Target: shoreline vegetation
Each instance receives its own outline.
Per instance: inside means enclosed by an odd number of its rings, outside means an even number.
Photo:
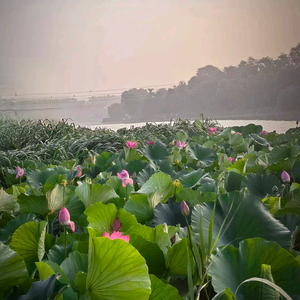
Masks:
[[[201,114],[208,116],[213,119],[226,120],[244,119],[297,121],[300,117],[300,43],[287,54],[282,53],[275,59],[268,57],[257,59],[249,57],[247,61],[242,61],[236,66],[227,66],[222,69],[209,65],[198,69],[195,75],[186,82],[182,81],[170,88],[161,88],[157,90],[150,88],[134,88],[124,91],[120,96],[108,95],[91,96],[87,95],[84,97],[72,95],[63,99],[53,98],[49,95],[42,99],[29,99],[19,96],[5,98],[4,96],[0,97],[0,114],[4,113],[16,119],[62,119],[71,118],[75,124],[89,123],[89,125],[148,122],[157,122],[178,119],[198,119]]]
[[[103,123],[118,122],[144,122],[182,118],[187,119],[196,119],[201,114],[216,119],[236,119],[295,120],[299,119],[300,103],[300,42],[296,47],[292,48],[288,54],[281,53],[276,60],[266,56],[257,60],[250,56],[247,61],[242,61],[236,66],[227,66],[222,69],[209,65],[198,69],[195,75],[186,82],[182,81],[170,88],[161,88],[157,90],[151,89],[133,88],[122,93],[120,103],[114,103],[108,107],[108,118],[103,119]]]

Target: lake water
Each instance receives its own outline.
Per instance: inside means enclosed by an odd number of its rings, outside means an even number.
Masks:
[[[294,121],[286,121],[266,120],[218,120],[218,121],[221,125],[225,127],[238,126],[244,126],[251,123],[256,125],[260,125],[268,132],[276,131],[278,133],[285,133],[288,129],[297,127],[296,126],[296,122]],[[143,122],[144,123],[127,123],[121,124],[123,123],[115,124],[105,124],[89,126],[84,125],[92,129],[95,129],[96,127],[109,128],[115,131],[119,129],[124,127],[129,128],[132,126],[137,127],[143,126],[147,123]],[[163,124],[167,124],[171,122],[169,121],[165,122],[150,122],[148,123]]]

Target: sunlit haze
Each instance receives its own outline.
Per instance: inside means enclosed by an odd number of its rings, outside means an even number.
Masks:
[[[231,65],[235,65],[251,56],[257,58],[268,56],[275,58],[282,52],[286,53],[300,41],[300,0],[153,0],[149,1],[135,0],[87,0],[83,1],[73,0],[0,0],[0,76],[12,84],[16,93],[48,93],[125,88],[178,83],[182,80],[188,81],[199,68],[209,64],[222,68]]]

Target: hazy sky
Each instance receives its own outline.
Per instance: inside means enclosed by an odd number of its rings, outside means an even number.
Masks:
[[[300,41],[300,0],[107,0],[0,0],[0,75],[10,81],[14,78],[16,92],[22,93],[41,92],[64,92],[148,86],[186,81],[195,74],[198,68],[211,64],[221,68],[231,65],[235,65],[251,56],[258,58],[265,56],[276,57],[282,52],[286,53]]]

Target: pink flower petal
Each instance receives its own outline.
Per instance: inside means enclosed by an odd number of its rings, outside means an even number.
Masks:
[[[118,239],[122,239],[127,242],[129,242],[129,235],[123,236],[122,236],[121,232],[115,231],[109,236],[109,233],[105,232],[103,235],[103,237],[106,237],[112,240]]]
[[[75,225],[73,221],[70,221],[70,226],[72,231],[75,232]]]

